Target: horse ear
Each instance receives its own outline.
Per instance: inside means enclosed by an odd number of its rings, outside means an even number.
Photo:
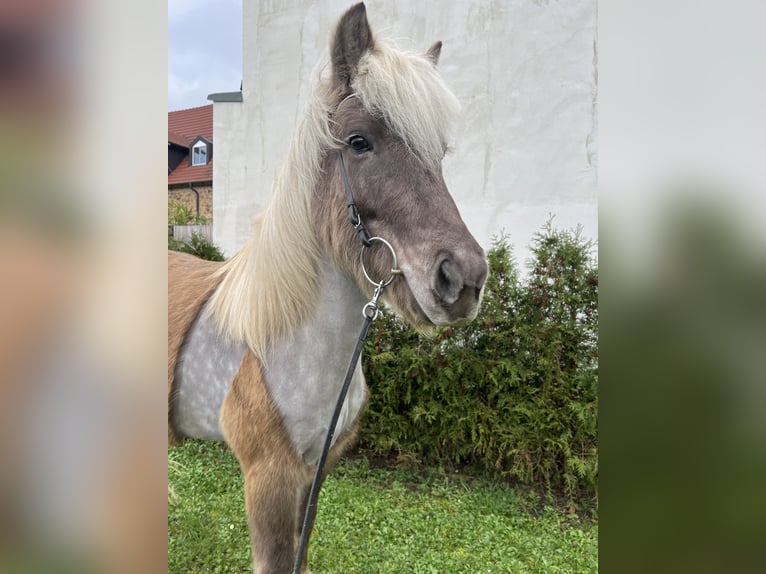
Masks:
[[[442,41],[438,40],[428,50],[426,53],[426,57],[430,59],[435,67],[436,65],[437,67],[442,47]]]
[[[331,46],[331,58],[333,73],[337,82],[345,86],[349,86],[356,73],[358,62],[365,53],[373,48],[374,43],[372,31],[367,21],[365,3],[359,3],[347,10],[340,19],[335,30]]]

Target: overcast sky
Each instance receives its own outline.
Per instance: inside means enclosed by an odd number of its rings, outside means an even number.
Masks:
[[[242,76],[242,0],[168,0],[168,110],[177,110],[209,104],[206,96],[211,93],[239,90]]]

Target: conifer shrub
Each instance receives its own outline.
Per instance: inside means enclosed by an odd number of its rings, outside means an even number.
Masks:
[[[593,243],[582,239],[578,231],[559,231],[550,222],[532,239],[529,275],[521,278],[505,236],[495,240],[488,254],[489,270],[481,313],[474,321],[464,326],[443,328],[428,334],[419,334],[388,312],[374,323],[365,348],[364,367],[371,393],[362,424],[359,446],[367,451],[430,464],[448,462],[476,467],[571,500],[597,498],[598,269],[592,255]]]

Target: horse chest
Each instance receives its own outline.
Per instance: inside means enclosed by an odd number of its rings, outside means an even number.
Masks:
[[[290,337],[271,349],[264,366],[266,383],[271,397],[281,416],[284,425],[297,451],[307,465],[314,465],[318,460],[348,364],[357,339],[362,320],[361,310],[365,302],[354,282],[338,271],[326,269],[321,278],[321,292],[314,317]],[[357,364],[335,431],[335,438],[353,423],[360,413],[366,400],[366,387],[360,364]]]
[[[353,345],[336,345],[332,337],[313,336],[307,332],[302,333],[282,349],[270,356],[266,370],[266,380],[270,395],[281,416],[282,421],[297,451],[307,465],[314,465],[318,460],[349,360]],[[364,405],[366,388],[360,365],[357,366],[336,427],[335,438],[353,423]],[[338,348],[348,349],[348,353],[341,353]]]

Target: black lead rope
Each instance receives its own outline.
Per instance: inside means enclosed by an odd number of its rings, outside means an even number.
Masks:
[[[365,276],[376,288],[373,297],[363,308],[364,321],[354,350],[352,354],[330,423],[313,479],[305,512],[301,535],[292,573],[299,574],[306,551],[311,530],[316,516],[318,497],[324,478],[323,471],[335,433],[338,420],[365,341],[372,321],[378,317],[379,311],[377,302],[383,291],[401,271],[398,269],[397,258],[392,246],[382,238],[371,237],[360,216],[351,191],[340,149],[338,155],[340,172],[346,194],[350,222],[357,232],[362,243],[362,251],[360,257],[363,272]],[[378,283],[371,279],[364,265],[364,250],[370,247],[374,241],[382,242],[390,251],[393,263],[390,277]]]
[[[330,424],[312,483],[302,529],[301,536],[293,570],[293,574],[300,574],[303,559],[308,543],[309,536],[312,529],[317,510],[318,495],[324,479],[323,470],[334,435],[338,419],[364,343],[374,316],[365,315],[365,319],[355,348],[348,366],[346,374]]]

